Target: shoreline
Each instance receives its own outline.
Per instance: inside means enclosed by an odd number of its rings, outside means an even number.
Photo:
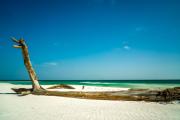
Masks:
[[[174,80],[160,80],[156,81],[151,80],[147,81],[143,80],[100,80],[66,80],[42,80],[41,79],[40,84],[44,86],[45,85],[53,85],[60,84],[77,85],[91,86],[96,87],[106,87],[121,88],[142,89],[162,89],[178,87],[180,86],[180,80],[178,81],[179,80],[172,81]],[[10,81],[0,81],[0,83],[8,83],[18,85],[31,85],[31,81],[29,80],[14,80]]]

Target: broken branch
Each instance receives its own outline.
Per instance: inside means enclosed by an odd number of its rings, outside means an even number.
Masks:
[[[11,36],[12,41],[18,43],[20,42],[16,39],[17,38],[12,37]]]
[[[18,45],[13,45],[14,48],[22,48],[22,46]]]

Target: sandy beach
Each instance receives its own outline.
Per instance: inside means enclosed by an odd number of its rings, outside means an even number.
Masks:
[[[120,101],[96,100],[78,99],[74,98],[70,98],[50,96],[37,96],[35,95],[19,96],[16,94],[11,94],[14,92],[9,88],[20,87],[32,87],[29,85],[16,85],[5,83],[0,83],[0,120],[36,120],[34,119],[43,120],[180,120],[180,113],[179,115],[180,108],[180,104],[176,103],[170,104],[164,104],[148,102],[142,102]],[[94,91],[100,91],[126,89],[116,88],[92,87],[86,86],[84,90],[89,91],[89,90]],[[73,86],[77,88],[76,90],[80,90],[82,86]],[[44,86],[47,87],[49,86]]]

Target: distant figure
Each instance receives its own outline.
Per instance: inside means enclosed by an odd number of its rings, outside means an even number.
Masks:
[[[83,85],[82,88],[82,90],[86,87]]]

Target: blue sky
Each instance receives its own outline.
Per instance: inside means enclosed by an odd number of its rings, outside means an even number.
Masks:
[[[121,79],[180,79],[180,6],[180,1],[176,0],[0,0],[0,80],[5,80],[28,79],[28,75],[23,64],[22,56],[20,50],[12,48],[12,43],[9,38],[13,36],[17,38],[23,37],[26,41],[28,45],[32,63],[38,75],[39,79],[61,79],[65,80],[76,79],[114,79],[112,80]]]

